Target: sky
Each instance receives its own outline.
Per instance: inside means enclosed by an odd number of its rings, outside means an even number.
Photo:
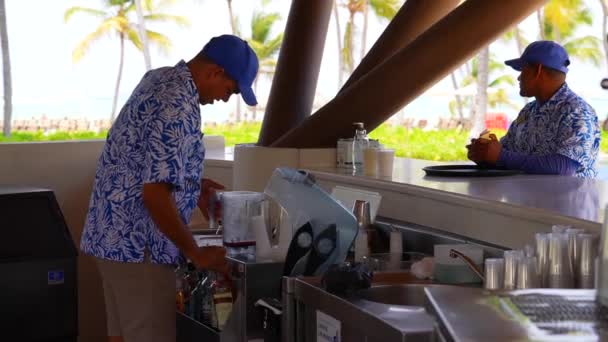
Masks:
[[[63,19],[64,11],[71,6],[102,8],[102,0],[11,0],[6,2],[12,71],[14,112],[15,119],[23,119],[44,114],[51,117],[76,116],[95,118],[108,118],[118,70],[119,46],[117,37],[106,37],[94,44],[87,55],[77,65],[72,62],[71,52],[85,36],[96,28],[99,20],[85,16],[75,16],[66,24]],[[173,48],[167,56],[152,48],[152,68],[176,64],[181,59],[188,60],[194,56],[211,37],[230,32],[228,9],[224,0],[181,0],[162,12],[186,16],[192,24],[186,29],[169,24],[148,27],[164,33],[172,40]],[[584,94],[596,108],[602,119],[608,111],[608,92],[605,96],[599,87],[600,78],[608,75],[605,64],[599,68],[574,62],[569,73],[569,83],[574,90]],[[333,15],[328,30],[322,65],[318,83],[316,104],[321,105],[330,100],[338,90],[337,69],[338,55],[334,20]],[[402,110],[406,115],[422,118],[429,116],[448,115],[447,103],[451,100],[451,83],[446,79],[438,83],[425,94]],[[143,55],[132,46],[127,43],[123,75],[120,90],[119,106],[124,102],[145,72]],[[233,5],[244,37],[250,36],[249,24],[253,10],[261,8],[261,0],[233,0]],[[204,121],[224,121],[235,107],[234,98],[228,103],[215,104],[212,108],[203,107]],[[278,11],[283,19],[274,29],[274,34],[283,30],[288,15],[290,0],[273,0],[267,6],[265,12]],[[379,20],[372,15],[369,20],[368,49],[372,45],[387,24],[386,20]],[[517,57],[516,45],[493,44],[491,49],[499,60]],[[587,0],[596,18],[594,26],[585,32],[599,35],[601,10],[597,1]],[[265,98],[270,88],[270,79],[260,80],[258,98]],[[534,15],[521,24],[526,33],[537,32]],[[341,24],[346,22],[346,12],[342,9]],[[511,93],[517,102],[517,91],[515,86]],[[504,69],[516,78],[517,72]],[[527,40],[535,40],[532,35]]]

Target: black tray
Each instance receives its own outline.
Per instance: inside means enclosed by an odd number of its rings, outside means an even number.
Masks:
[[[519,174],[522,172],[518,170],[514,170],[490,168],[485,168],[475,165],[442,165],[438,166],[429,166],[423,168],[427,176],[456,177],[486,177],[507,176]]]

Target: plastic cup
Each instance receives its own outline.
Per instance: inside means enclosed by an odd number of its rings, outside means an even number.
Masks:
[[[381,177],[392,177],[393,170],[393,166],[395,154],[395,149],[380,149],[377,151],[378,167],[378,175]]]
[[[373,176],[377,175],[378,171],[378,154],[379,148],[365,148],[363,151],[363,169],[365,175]]]

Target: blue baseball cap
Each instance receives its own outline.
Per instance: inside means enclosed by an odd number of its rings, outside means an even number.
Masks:
[[[520,72],[525,64],[540,64],[546,67],[560,71],[566,74],[570,63],[569,57],[565,49],[560,45],[552,41],[537,41],[528,45],[522,54],[520,58],[513,59],[505,61],[505,64]]]
[[[236,36],[232,35],[222,35],[213,38],[204,46],[202,51],[204,55],[216,64],[222,67],[229,76],[236,81],[242,97],[246,104],[252,106],[257,105],[257,100],[252,88],[252,85],[257,74],[259,66],[258,58],[247,42]]]

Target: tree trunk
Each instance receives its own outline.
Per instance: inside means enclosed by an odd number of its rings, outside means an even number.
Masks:
[[[230,24],[231,30],[233,35],[236,35],[237,27],[236,29],[236,24],[232,7],[232,0],[227,0],[227,4],[228,8]],[[236,107],[235,120],[237,123],[242,121],[241,112],[241,105],[240,96],[236,96]]]
[[[151,59],[149,50],[149,46],[147,37],[143,11],[141,4],[141,0],[134,0],[136,6],[136,10],[138,23],[137,28],[138,26],[138,32],[140,39],[142,43],[143,52],[146,71],[151,69]]]
[[[487,94],[489,71],[489,46],[485,46],[480,52],[478,56],[477,92],[476,99],[474,116],[472,121],[473,126],[470,133],[470,138],[477,137],[485,128],[485,116],[487,109]]]
[[[608,71],[608,0],[600,0],[603,12],[602,31],[602,40],[605,54],[606,62],[606,67]]]
[[[361,45],[361,54],[360,59],[361,61],[364,57],[366,52],[366,41],[368,28],[369,6],[370,6],[367,0],[362,0],[364,1],[363,8],[364,12],[363,13],[363,26],[361,36],[362,34]]]
[[[521,35],[521,32],[518,26],[516,26],[514,30],[514,34],[516,42],[516,44],[518,51],[520,57],[524,50],[523,43],[523,39]]]
[[[455,99],[457,103],[457,107],[458,111],[459,119],[460,122],[463,122],[464,118],[463,111],[463,106],[462,101],[460,96],[461,95],[455,94]],[[457,81],[455,72],[453,71],[450,75],[453,87],[455,91],[458,89],[458,83]]]
[[[346,28],[344,40],[345,40],[344,46],[344,50],[345,66],[347,71],[349,75],[353,73],[354,67],[353,47],[354,41],[354,31],[355,27],[354,18],[355,13],[351,11],[349,17]]]
[[[519,26],[516,26],[514,31],[515,35],[514,34],[515,38],[519,56],[521,56],[523,52],[524,48],[524,44],[523,39],[521,35],[521,30],[520,32]],[[523,100],[525,105],[526,104],[528,103],[528,98],[526,97],[521,97]]]
[[[539,27],[539,34],[540,40],[545,40],[544,27],[543,14],[542,9],[540,9],[536,11],[536,14]]]
[[[11,68],[8,37],[5,2],[4,0],[0,0],[0,42],[2,53],[3,72],[4,116],[3,133],[5,137],[9,137],[11,135],[12,113],[12,89]]]
[[[258,77],[255,78],[254,83],[254,94],[257,94],[258,83],[259,77],[262,73],[260,70],[258,73]],[[256,106],[254,106],[250,109],[252,109],[252,121],[255,122],[257,121],[257,110]]]
[[[337,37],[338,51],[338,82],[339,80],[338,90],[343,84],[343,73],[344,67],[342,57],[342,37],[340,27],[338,7],[338,1],[340,0],[335,0],[333,9],[335,20]]]
[[[111,117],[111,121],[114,122],[116,115],[117,104],[119,93],[120,84],[122,75],[124,60],[124,34],[120,34],[120,57],[118,74],[116,83],[115,90],[112,107]]]
[[[230,23],[231,30],[233,35],[236,35],[236,24],[233,12],[232,5],[232,0],[227,0],[227,4],[228,8]]]

